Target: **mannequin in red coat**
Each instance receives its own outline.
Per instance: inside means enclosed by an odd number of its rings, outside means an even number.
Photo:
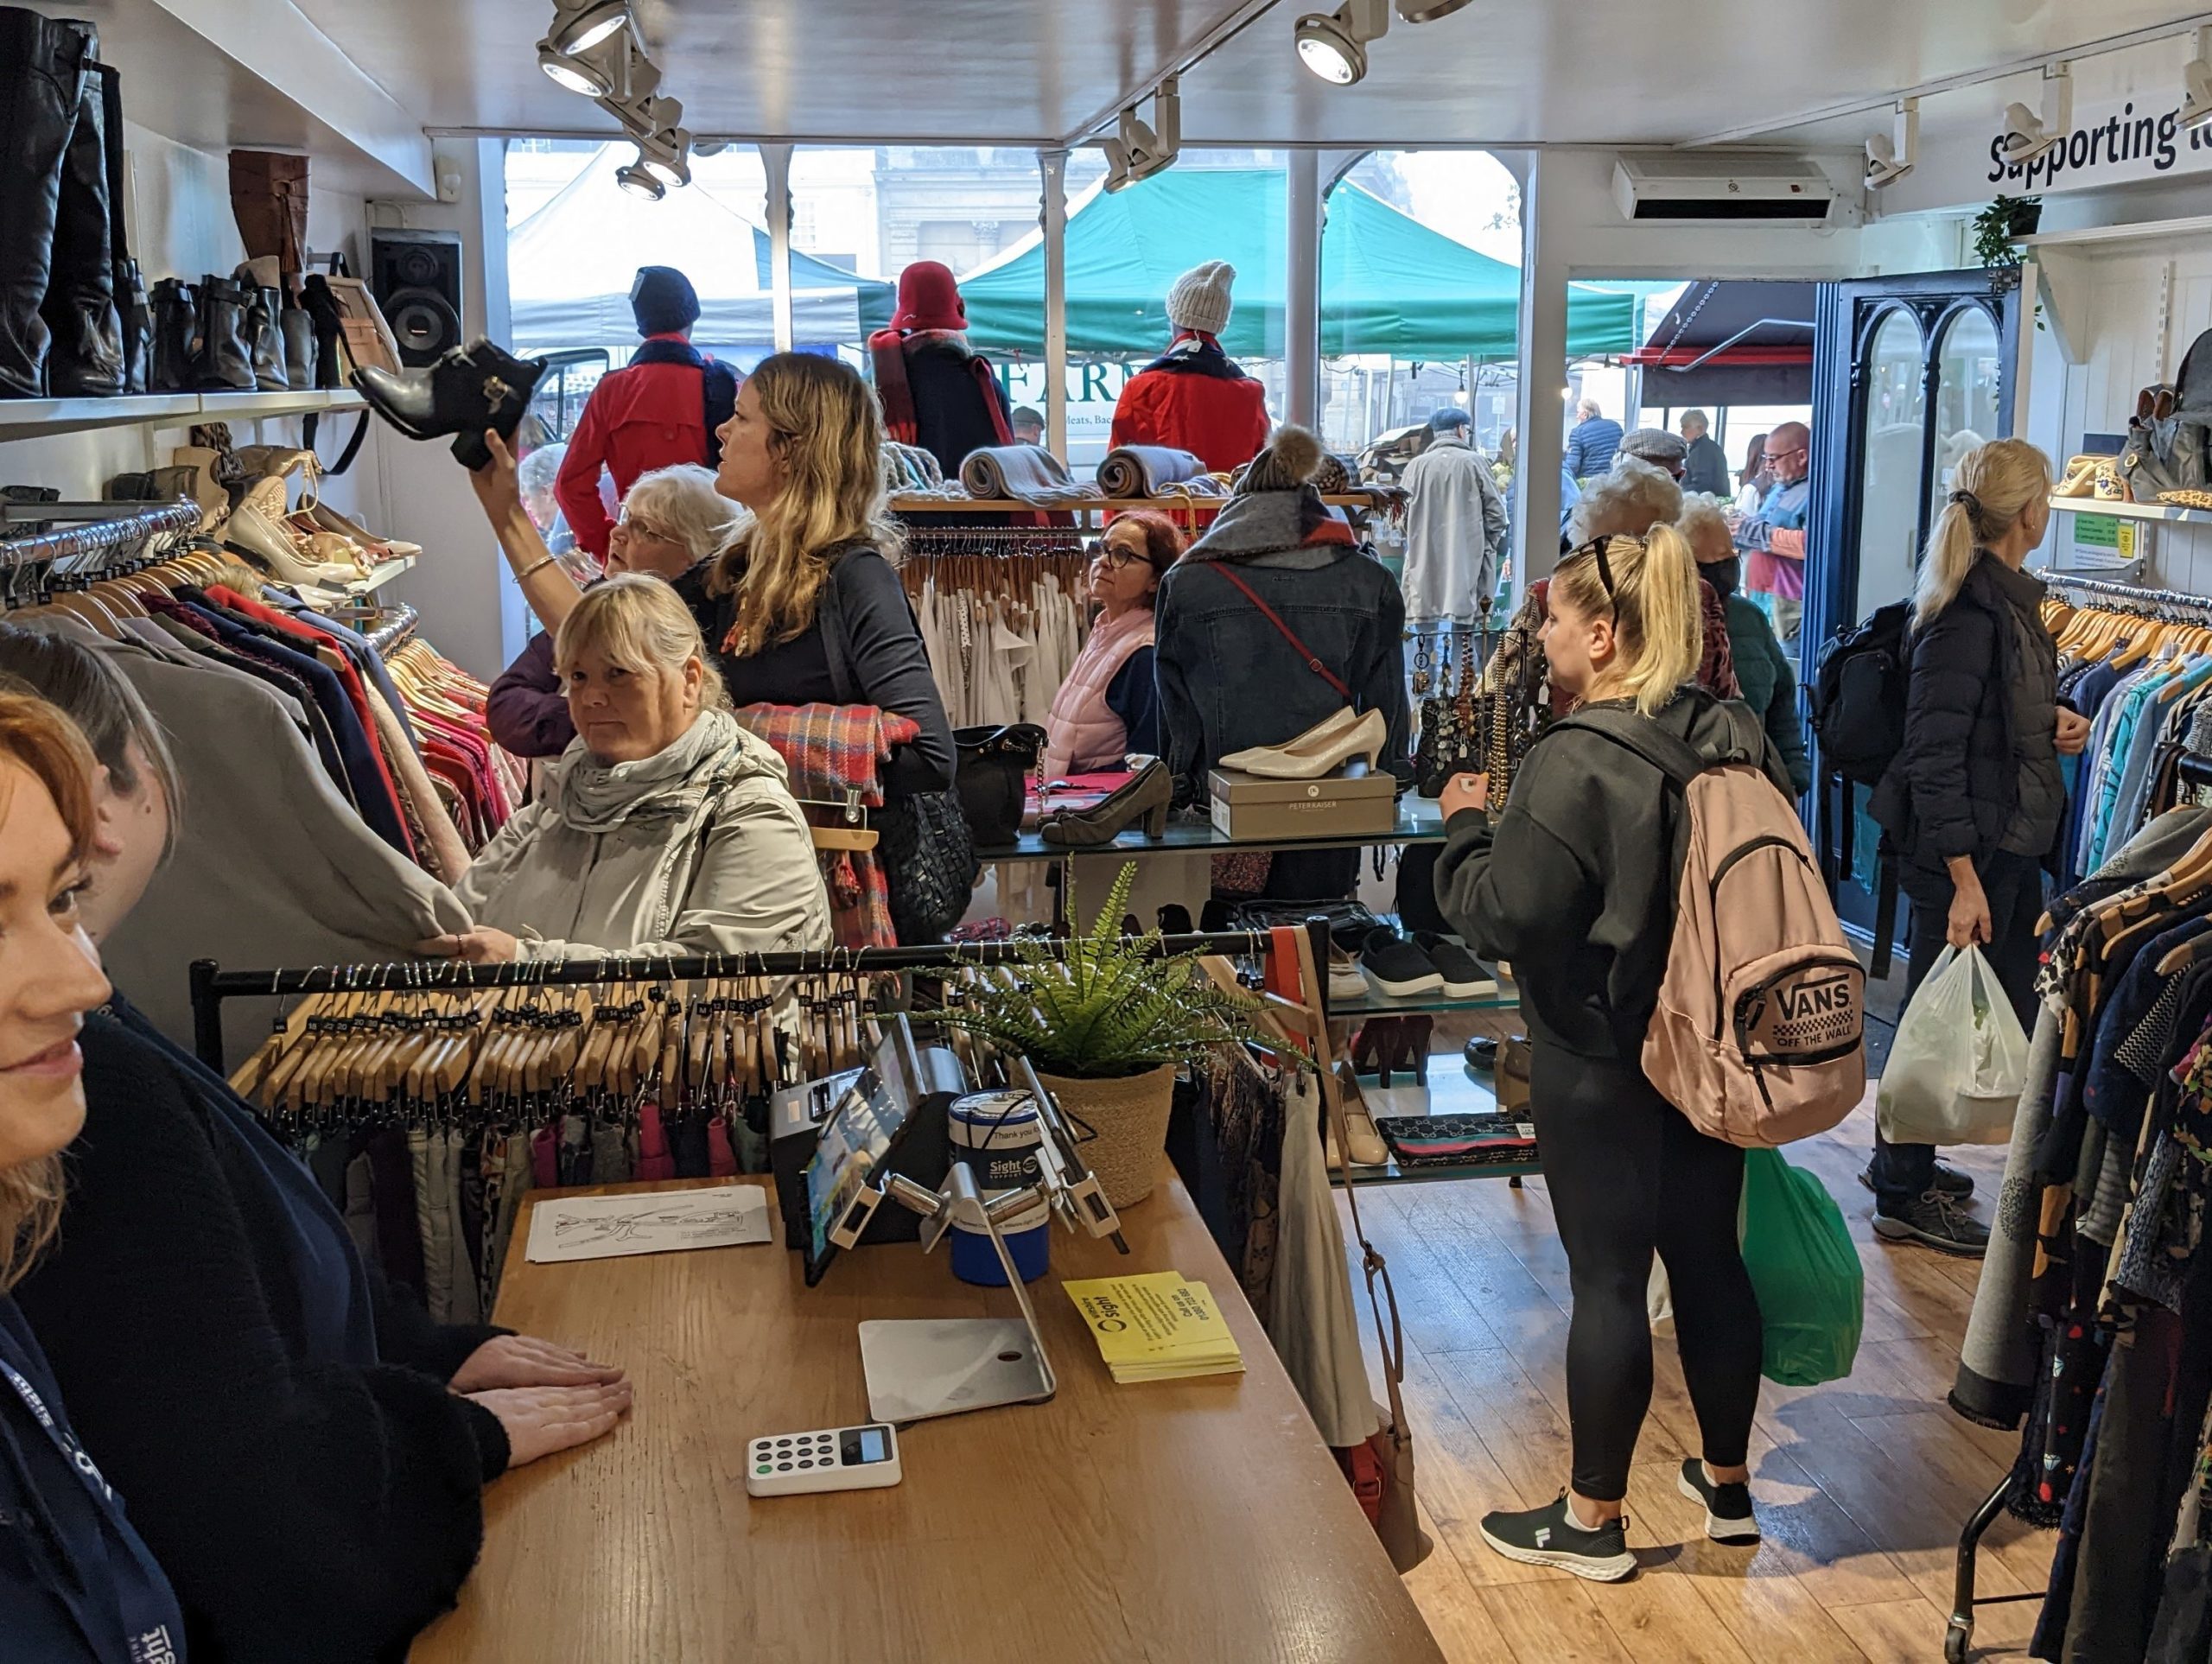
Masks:
[[[700,354],[689,340],[702,310],[695,290],[684,275],[671,267],[647,266],[639,270],[630,300],[642,344],[627,367],[606,374],[594,389],[569,442],[555,486],[555,496],[578,544],[604,562],[613,524],[600,492],[601,469],[613,477],[618,505],[640,475],[681,463],[712,467],[720,460],[715,433],[734,409],[738,381],[734,369]]]
[[[1154,445],[1182,449],[1198,456],[1210,471],[1226,472],[1247,463],[1266,446],[1271,429],[1262,385],[1225,356],[1217,339],[1230,321],[1234,267],[1218,261],[1206,263],[1181,276],[1170,289],[1166,309],[1175,336],[1166,353],[1128,382],[1119,398],[1111,431],[1112,445]]]

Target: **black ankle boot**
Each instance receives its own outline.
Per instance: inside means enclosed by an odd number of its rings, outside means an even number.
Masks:
[[[373,410],[409,437],[424,441],[458,435],[451,449],[456,460],[474,473],[491,461],[481,435],[488,429],[511,440],[527,409],[532,391],[547,367],[545,359],[518,359],[482,337],[443,353],[429,365],[394,374],[369,366],[357,371],[354,382]]]
[[[280,292],[275,288],[248,287],[245,290],[249,301],[246,317],[245,335],[253,369],[255,385],[258,391],[289,391],[291,385],[286,364],[285,341],[281,328],[282,304]]]
[[[46,397],[50,329],[41,313],[52,274],[61,173],[82,103],[88,30],[21,8],[0,7],[0,130],[10,135],[8,164],[0,174],[0,397]]]
[[[197,386],[202,391],[255,391],[256,384],[253,359],[246,333],[249,291],[231,281],[211,276],[203,278],[199,293],[200,340],[195,365]]]
[[[124,367],[121,324],[115,298],[105,114],[100,82],[89,68],[98,54],[98,34],[88,22],[66,23],[79,33],[82,63],[78,104],[60,172],[49,277],[41,313],[50,332],[46,385],[55,397],[110,397],[124,391]]]
[[[343,328],[343,313],[334,295],[321,274],[306,276],[302,287],[301,302],[310,321],[314,336],[315,386],[324,391],[339,390],[344,385],[340,343]]]
[[[156,283],[150,299],[152,334],[148,388],[154,392],[178,392],[194,391],[196,386],[195,360],[199,354],[199,300],[196,289],[181,280],[169,277]]]
[[[293,391],[307,391],[318,387],[316,327],[312,314],[304,308],[288,288],[280,314],[280,331],[283,338],[287,378]]]

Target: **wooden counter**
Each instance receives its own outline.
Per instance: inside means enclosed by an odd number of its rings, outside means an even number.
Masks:
[[[529,1204],[513,1236],[497,1320],[626,1366],[638,1387],[633,1415],[607,1439],[506,1475],[487,1491],[486,1551],[458,1608],[415,1646],[415,1664],[1243,1664],[1246,1661],[1440,1664],[1441,1656],[1180,1184],[1169,1177],[1123,1220],[1133,1254],[1054,1229],[1052,1274],[1032,1287],[1060,1387],[1053,1402],[966,1413],[902,1428],[903,1483],[894,1489],[756,1500],[744,1491],[745,1444],[753,1436],[854,1424],[868,1415],[855,1324],[863,1318],[1016,1314],[1010,1293],[970,1289],[910,1243],[842,1254],[816,1290],[804,1289],[797,1255],[778,1244],[547,1266],[525,1261]],[[1243,1376],[1116,1387],[1057,1279],[1173,1268],[1210,1285],[1244,1353]]]

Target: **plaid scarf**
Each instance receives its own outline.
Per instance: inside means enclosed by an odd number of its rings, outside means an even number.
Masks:
[[[779,754],[790,772],[792,793],[798,798],[842,803],[849,791],[858,791],[861,805],[879,809],[884,802],[878,766],[896,746],[918,738],[918,724],[872,707],[811,703],[799,708],[759,703],[735,711],[736,721]],[[896,946],[897,939],[889,915],[887,879],[877,853],[822,849],[817,854],[831,905],[834,937],[841,947]]]

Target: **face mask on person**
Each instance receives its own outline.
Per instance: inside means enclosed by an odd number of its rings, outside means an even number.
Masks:
[[[1725,559],[1709,563],[1699,563],[1697,569],[1700,576],[1711,585],[1717,594],[1725,598],[1736,594],[1741,581],[1741,556],[1732,556]]]

